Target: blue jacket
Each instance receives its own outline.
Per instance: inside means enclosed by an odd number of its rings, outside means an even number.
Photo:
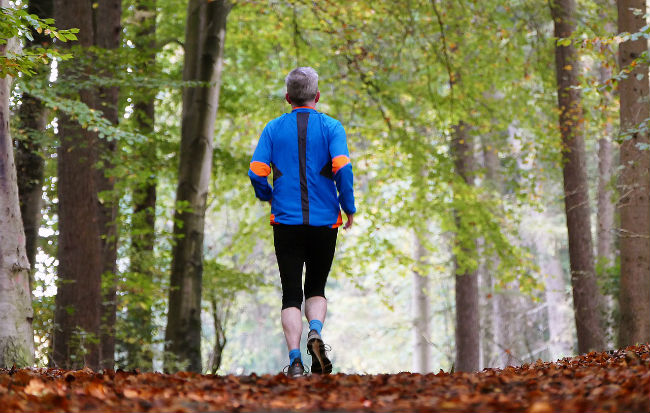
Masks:
[[[356,212],[353,190],[353,174],[348,151],[345,132],[340,122],[310,107],[297,107],[290,112],[271,121],[265,126],[252,158],[248,173],[256,195],[261,201],[271,201],[271,224],[303,225],[339,227],[342,221],[339,205],[348,215]],[[273,170],[273,188],[268,184],[267,177]]]

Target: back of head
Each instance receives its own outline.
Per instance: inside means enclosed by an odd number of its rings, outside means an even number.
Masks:
[[[290,72],[287,76],[285,80],[288,95],[291,101],[294,105],[301,106],[310,101],[315,99],[318,89],[318,74],[312,67],[298,67]]]

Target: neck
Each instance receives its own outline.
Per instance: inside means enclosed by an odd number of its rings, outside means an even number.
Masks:
[[[301,105],[293,104],[292,102],[292,109],[294,109],[298,107],[308,107],[315,108],[316,104],[316,102],[314,101],[306,102],[306,103]]]

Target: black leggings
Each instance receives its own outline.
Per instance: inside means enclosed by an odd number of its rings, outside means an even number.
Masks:
[[[300,309],[303,301],[302,278],[303,266],[306,265],[304,288],[305,299],[316,296],[325,297],[324,291],[335,250],[338,228],[318,227],[303,225],[274,225],[274,244],[282,285],[282,309],[296,307]]]

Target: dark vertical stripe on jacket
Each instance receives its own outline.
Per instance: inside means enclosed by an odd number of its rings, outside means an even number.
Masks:
[[[306,142],[309,113],[305,112],[297,112],[297,119],[298,142],[299,156],[300,181],[301,195],[301,202],[303,218],[303,225],[309,225],[309,208],[308,189],[306,169]]]

